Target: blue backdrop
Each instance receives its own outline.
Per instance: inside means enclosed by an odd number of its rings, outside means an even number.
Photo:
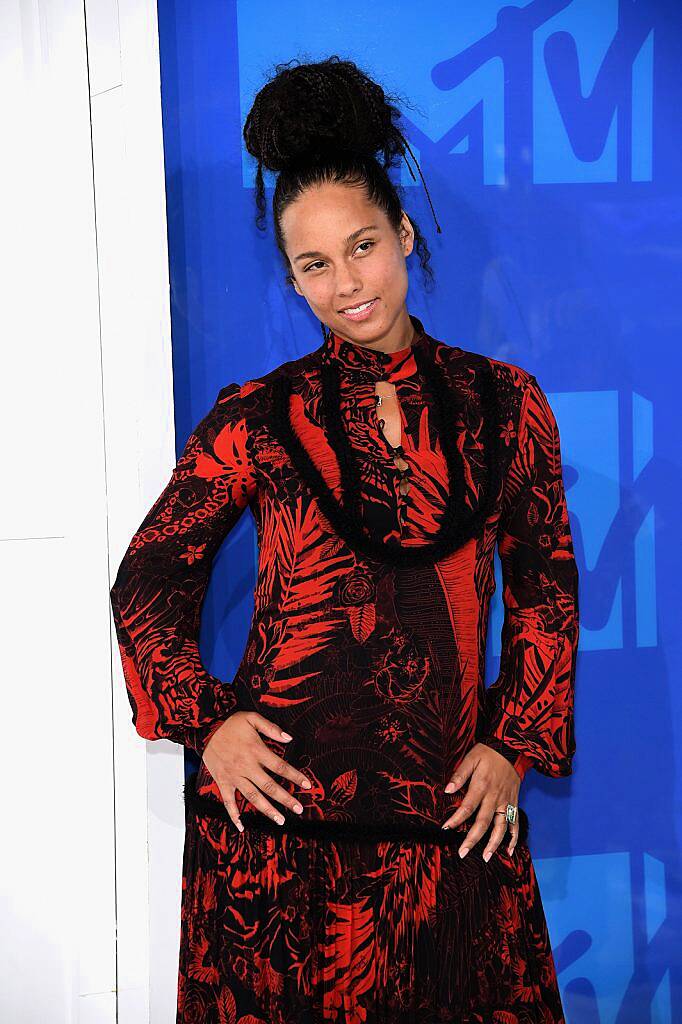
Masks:
[[[437,236],[423,186],[402,165],[393,178],[406,187],[405,205],[428,237],[438,287],[426,294],[415,254],[407,306],[436,338],[518,364],[534,373],[550,397],[561,431],[568,499],[581,578],[581,640],[576,689],[576,752],[572,777],[554,781],[529,771],[519,795],[531,821],[531,843],[569,1024],[670,1024],[682,1021],[681,937],[680,780],[674,769],[682,753],[679,505],[681,496],[679,441],[682,235],[680,116],[682,111],[681,4],[651,0],[535,0],[507,5],[491,0],[401,2],[230,0],[177,3],[161,1],[159,8],[178,453],[223,384],[255,377],[321,344],[320,324],[287,284],[273,239],[270,207],[265,237],[255,229],[254,162],[242,147],[241,126],[255,94],[278,61],[347,56],[406,100],[404,129],[425,176],[443,233]],[[201,643],[207,666],[223,679],[231,679],[242,656],[251,613],[257,551],[252,517],[247,511],[219,553],[204,609]],[[499,602],[491,624],[489,679],[496,673],[501,614]]]

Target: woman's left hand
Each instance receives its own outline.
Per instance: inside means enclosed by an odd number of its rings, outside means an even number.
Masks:
[[[495,815],[495,825],[483,853],[484,860],[488,861],[503,839],[508,829],[511,835],[507,853],[512,854],[518,840],[519,821],[513,824],[506,821],[505,817],[507,802],[517,806],[521,779],[513,766],[504,756],[485,744],[476,743],[464,757],[451,777],[452,793],[470,779],[468,789],[460,806],[443,824],[444,828],[458,825],[480,806],[477,816],[458,852],[463,858],[488,829],[491,820]]]

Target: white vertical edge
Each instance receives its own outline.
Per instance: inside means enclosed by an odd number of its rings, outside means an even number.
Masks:
[[[0,134],[2,138],[0,278],[3,283],[0,334],[6,342],[0,354],[0,428],[2,432],[4,500],[0,505],[1,599],[5,781],[3,805],[8,832],[1,849],[2,926],[0,930],[2,1018],[9,1021],[116,1021],[116,997],[113,751],[104,439],[96,236],[86,39],[83,4],[68,0],[27,3],[10,0],[2,5],[0,33]]]
[[[100,283],[109,530],[109,564],[111,584],[131,535],[167,481],[175,461],[175,445],[166,214],[157,13],[152,0],[124,0],[113,17],[111,4],[87,2],[92,80],[98,92],[93,97],[93,131]],[[116,814],[115,818],[119,1020],[123,1024],[174,1021],[176,1008],[184,816],[182,811],[183,749],[166,741],[144,742],[135,732],[112,627],[112,649]]]

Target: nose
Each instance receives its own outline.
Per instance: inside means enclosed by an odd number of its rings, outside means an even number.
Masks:
[[[337,299],[338,297],[337,308],[341,308],[345,305],[351,305],[355,296],[362,292],[363,284],[361,279],[357,272],[349,267],[345,270],[340,270],[337,275],[336,283]]]

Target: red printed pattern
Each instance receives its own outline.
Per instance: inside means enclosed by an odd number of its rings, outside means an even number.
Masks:
[[[257,710],[295,736],[290,744],[267,743],[310,777],[312,791],[296,790],[306,818],[335,822],[383,822],[440,826],[464,794],[444,795],[442,786],[477,740],[500,750],[522,778],[530,767],[550,777],[569,775],[574,751],[573,690],[578,631],[577,585],[555,419],[535,378],[516,367],[466,352],[431,338],[413,316],[417,340],[444,370],[452,392],[452,421],[465,471],[464,513],[477,508],[485,486],[483,373],[493,367],[501,489],[482,530],[439,562],[395,567],[357,554],[321,513],[311,482],[300,477],[272,425],[272,383],[281,372],[292,376],[291,423],[338,500],[341,496],[338,462],[322,423],[320,373],[323,359],[338,361],[344,423],[361,471],[363,520],[378,536],[418,547],[435,534],[448,492],[448,470],[433,428],[433,397],[422,383],[411,348],[388,354],[368,351],[332,335],[317,350],[254,381],[227,385],[189,438],[170,480],[131,540],[110,595],[135,727],[145,739],[168,738],[201,753],[213,732],[233,710]],[[414,1020],[564,1024],[548,937],[528,846],[522,842],[510,859],[501,845],[486,866],[477,847],[461,861],[455,850],[418,842],[327,841],[246,832],[194,814],[188,820],[183,879],[183,914],[178,1021],[362,1021],[366,1024]],[[248,505],[257,524],[259,557],[254,613],[241,664],[230,684],[207,673],[198,651],[199,614],[216,551]],[[403,456],[410,468],[410,489],[403,495],[392,451],[378,422],[374,384],[379,378],[394,382],[401,408]],[[483,665],[496,542],[503,566],[505,616],[499,677],[485,690]],[[198,782],[201,793],[220,801],[220,791],[202,761]],[[238,793],[239,810],[254,810]]]

